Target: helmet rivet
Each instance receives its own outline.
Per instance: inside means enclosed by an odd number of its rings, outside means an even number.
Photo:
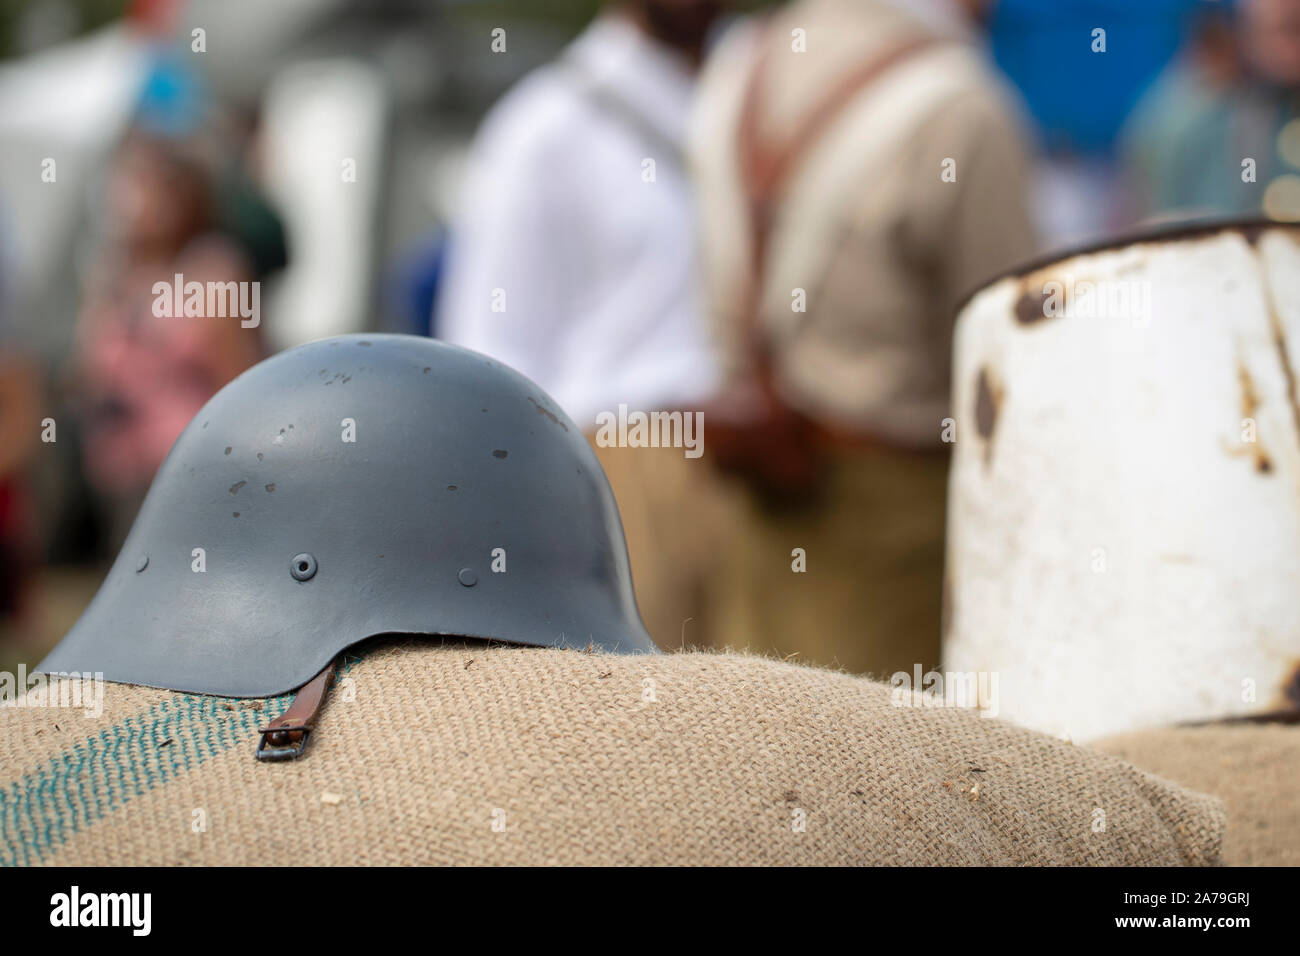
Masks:
[[[136,565],[136,572],[139,573],[143,572],[147,567],[149,562],[149,558],[147,554],[139,555]]]
[[[291,576],[298,581],[306,581],[312,578],[317,570],[317,561],[310,553],[300,553],[291,560]]]
[[[462,568],[458,574],[458,579],[463,586],[470,587],[474,586],[477,582],[477,575],[471,568]]]

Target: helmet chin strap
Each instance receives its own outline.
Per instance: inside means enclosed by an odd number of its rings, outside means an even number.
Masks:
[[[256,751],[257,760],[270,761],[282,761],[295,759],[302,755],[309,737],[329,689],[336,663],[332,660],[324,669],[299,689],[289,708],[260,732],[261,736]]]

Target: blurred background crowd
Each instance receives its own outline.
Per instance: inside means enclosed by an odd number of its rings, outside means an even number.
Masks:
[[[875,674],[939,663],[946,459],[944,438],[953,309],[986,279],[1040,253],[1111,235],[1146,219],[1214,214],[1300,220],[1300,0],[608,0],[4,0],[0,23],[0,669],[37,661],[81,613],[120,544],[159,464],[186,423],[220,386],[271,352],[343,331],[388,331],[440,336],[499,357],[534,378],[594,437],[596,415],[619,409],[704,411],[704,457],[696,461],[675,448],[597,448],[623,512],[642,612],[659,645],[745,646]],[[189,281],[260,282],[260,321],[155,315],[153,285],[179,274]]]

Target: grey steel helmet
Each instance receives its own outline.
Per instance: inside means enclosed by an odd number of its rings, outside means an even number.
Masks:
[[[106,680],[221,696],[267,697],[301,687],[349,646],[379,634],[453,635],[531,645],[629,653],[657,651],[638,615],[617,507],[601,467],[581,431],[535,383],[486,356],[429,339],[399,335],[349,335],[310,343],[266,359],[223,388],[197,415],[172,447],[106,580],[84,615],[38,668],[45,672],[101,672]]]

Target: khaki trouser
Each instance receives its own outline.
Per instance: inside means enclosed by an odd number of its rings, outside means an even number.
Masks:
[[[722,552],[730,536],[737,504],[734,494],[718,479],[705,458],[687,459],[680,448],[637,448],[599,447],[592,443],[617,500],[628,548],[637,602],[644,623],[661,650],[717,646],[718,622],[716,600]]]
[[[947,454],[915,454],[873,449],[835,452],[826,496],[817,506],[793,512],[771,512],[747,491],[742,491],[742,514],[727,552],[719,599],[723,625],[719,639],[730,646],[758,651],[883,677],[921,665],[923,671],[939,664],[947,467]],[[802,549],[806,570],[798,571],[797,549]]]

